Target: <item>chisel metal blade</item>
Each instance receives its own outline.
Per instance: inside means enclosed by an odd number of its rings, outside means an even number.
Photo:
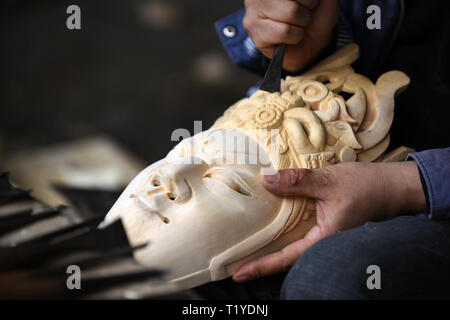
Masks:
[[[281,86],[282,68],[285,50],[285,44],[279,44],[276,48],[271,61],[269,65],[260,88],[262,90],[272,93],[276,92],[280,92],[281,88],[279,87]]]

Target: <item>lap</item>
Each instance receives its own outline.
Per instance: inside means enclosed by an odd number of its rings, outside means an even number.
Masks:
[[[417,216],[402,216],[385,222],[369,222],[362,226],[333,235],[318,242],[305,252],[297,261],[289,272],[283,284],[281,294],[282,298],[291,299],[351,299],[378,298],[385,299],[408,298],[449,298],[450,274],[450,222],[442,221],[433,221],[424,215]],[[367,271],[367,266],[375,265],[380,268],[381,289],[368,290],[367,285],[367,279],[370,275]]]

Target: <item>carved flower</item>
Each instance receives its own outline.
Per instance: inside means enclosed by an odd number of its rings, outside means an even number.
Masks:
[[[251,125],[256,128],[263,129],[271,129],[277,127],[281,122],[283,116],[283,112],[279,107],[272,105],[265,105],[257,108],[253,115],[253,117],[251,121]]]
[[[301,96],[305,102],[314,103],[318,102],[322,100],[327,96],[328,92],[328,90],[325,85],[317,81],[308,80],[301,82],[301,83],[297,90],[297,94]]]

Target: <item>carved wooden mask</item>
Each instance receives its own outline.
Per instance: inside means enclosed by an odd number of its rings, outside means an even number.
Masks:
[[[384,153],[389,144],[389,131],[393,118],[395,93],[409,85],[409,78],[401,71],[391,71],[384,74],[374,84],[367,78],[354,72],[350,65],[358,58],[358,47],[352,43],[301,76],[285,78],[282,83],[280,93],[257,92],[229,107],[210,129],[180,142],[165,158],[142,171],[129,185],[109,212],[104,223],[109,223],[119,217],[123,220],[130,242],[135,245],[149,241],[149,246],[135,253],[136,259],[142,264],[172,270],[169,279],[187,288],[228,277],[243,263],[278,250],[288,243],[301,238],[315,224],[315,202],[306,198],[278,197],[265,190],[260,181],[262,170],[294,168],[319,168],[341,162],[390,160],[393,156],[385,157]]]

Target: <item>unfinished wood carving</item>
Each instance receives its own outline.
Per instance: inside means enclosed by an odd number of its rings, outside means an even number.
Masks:
[[[269,254],[302,237],[315,223],[315,202],[306,198],[278,197],[263,189],[260,180],[261,170],[295,168],[320,168],[340,162],[355,161],[381,161],[389,142],[389,131],[393,118],[395,94],[409,84],[409,78],[401,71],[386,72],[374,84],[367,78],[354,72],[350,65],[358,58],[358,47],[352,43],[301,76],[287,78],[282,82],[280,94],[258,91],[249,98],[242,99],[228,109],[210,129],[180,142],[165,158],[142,171],[130,184],[107,215],[105,224],[121,217],[132,245],[150,242],[147,248],[136,253],[136,259],[146,265],[171,269],[170,279],[186,287],[191,287],[230,276],[234,270],[247,261]],[[406,149],[390,154],[389,159],[400,159]]]

